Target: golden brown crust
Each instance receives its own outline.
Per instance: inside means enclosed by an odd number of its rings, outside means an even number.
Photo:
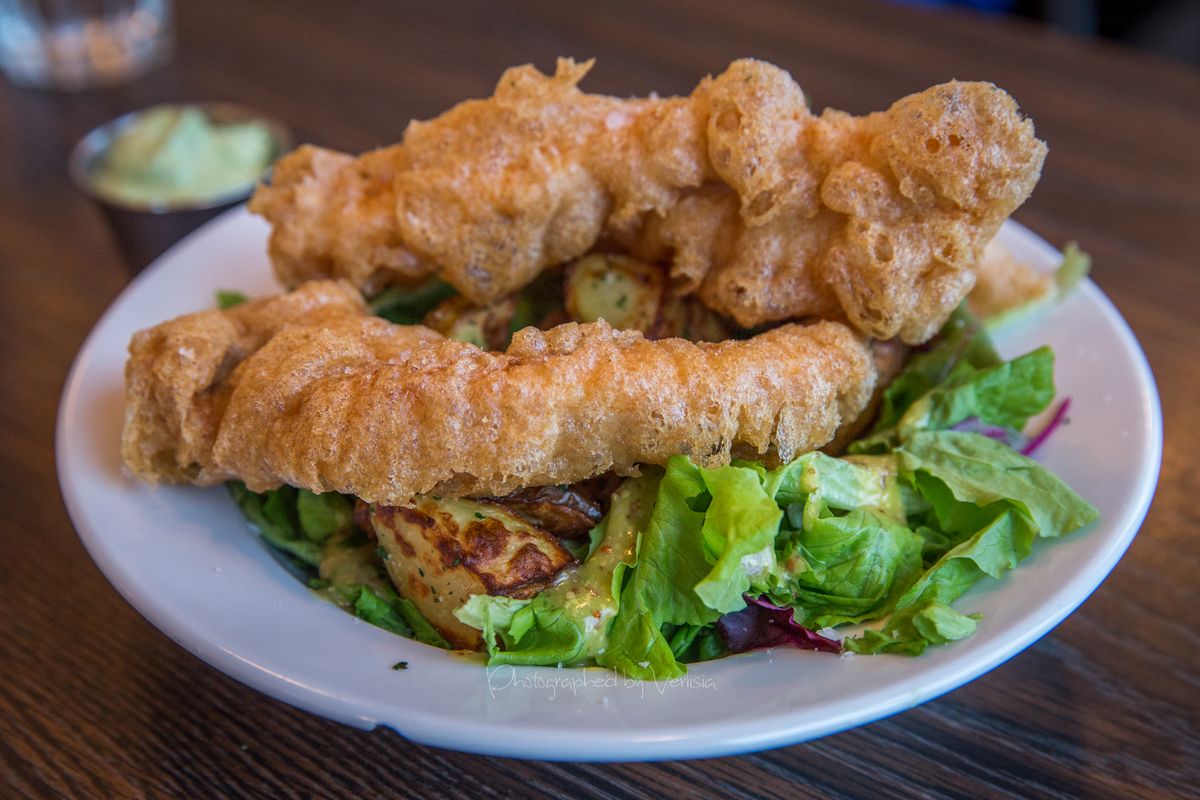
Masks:
[[[546,332],[530,328],[517,333],[507,353],[488,353],[416,326],[397,326],[366,315],[356,299],[310,323],[295,316],[230,371],[210,366],[231,351],[225,329],[235,315],[243,325],[277,299],[238,310],[191,315],[139,334],[132,349],[125,451],[128,466],[143,479],[211,483],[237,476],[256,492],[285,483],[319,492],[338,491],[384,504],[401,505],[417,494],[501,496],[517,488],[572,482],[612,470],[629,475],[642,463],[659,464],[680,453],[708,467],[728,462],[732,448],[787,459],[826,443],[840,424],[861,412],[874,385],[874,371],[866,344],[838,323],[784,326],[744,341],[696,344],[677,339],[649,341],[636,332],[616,332],[604,323],[563,325]],[[207,370],[177,369],[173,330],[187,329],[193,349],[205,351]],[[145,342],[169,342],[169,346],[146,347]]]
[[[785,71],[754,59],[734,62],[721,76],[704,80],[688,98],[626,100],[583,93],[575,86],[591,66],[561,59],[553,77],[526,66],[507,70],[491,99],[464,102],[436,119],[411,125],[402,143],[355,159],[307,147],[281,161],[272,186],[259,188],[251,207],[273,223],[271,251],[277,274],[289,286],[322,274],[348,278],[369,292],[384,282],[407,282],[436,270],[473,302],[484,305],[523,286],[542,270],[585,254],[602,236],[645,258],[669,262],[678,292],[696,292],[707,305],[746,326],[799,317],[842,317],[874,337],[920,342],[932,335],[972,286],[976,260],[1003,220],[1028,196],[1039,176],[1046,149],[1008,95],[991,84],[951,82],[902,99],[887,111],[856,118],[833,110],[814,117],[796,84]]]
[[[292,293],[249,302],[225,311],[212,310],[186,315],[135,334],[130,343],[126,369],[126,413],[122,443],[122,459],[137,476],[148,481],[190,481],[202,484],[218,483],[230,476],[212,460],[212,447],[231,389],[229,378],[235,367],[287,324],[300,321],[322,322],[344,315],[361,316],[365,310],[359,293],[347,283],[325,281],[309,283]]]
[[[233,392],[215,446],[215,459],[257,491],[285,483],[319,492],[333,490],[388,504],[402,504],[418,493],[441,495],[502,495],[521,487],[574,482],[609,470],[630,475],[640,463],[660,464],[680,453],[708,467],[728,462],[733,445],[786,459],[826,443],[842,421],[855,417],[867,400],[875,377],[867,348],[844,326],[828,322],[809,327],[785,326],[744,341],[699,345],[676,339],[651,342],[634,332],[614,332],[606,323],[568,324],[545,332],[529,328],[518,333],[506,354],[488,353],[461,342],[442,341],[414,350],[406,363],[389,363],[363,351],[359,335],[296,326],[285,330],[237,370]]]
[[[273,220],[285,215],[287,222],[274,227],[268,249],[277,273],[287,286],[296,287],[306,281],[333,278],[349,281],[369,296],[388,285],[415,283],[430,273],[402,243],[395,221],[395,194],[392,188],[393,166],[388,156],[367,154],[357,159],[327,149],[302,146],[274,164],[271,187],[260,187],[249,203],[250,210]]]

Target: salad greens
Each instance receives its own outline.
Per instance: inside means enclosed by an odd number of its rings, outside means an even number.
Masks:
[[[435,646],[449,649],[450,645],[409,600],[399,596],[386,573],[375,544],[353,524],[353,498],[335,493],[315,494],[306,490],[285,486],[263,493],[251,492],[241,482],[231,481],[227,485],[242,513],[268,544],[284,555],[291,569],[315,591],[364,620],[383,629]]]
[[[1034,539],[1058,537],[1096,520],[1099,512],[1045,468],[990,435],[959,427],[966,421],[1017,431],[1053,401],[1053,354],[1045,347],[1007,362],[999,360],[981,325],[960,310],[934,345],[919,354],[884,394],[883,410],[874,430],[841,459],[814,452],[774,469],[744,461],[709,471],[680,456],[670,460],[664,469],[627,481],[622,491],[653,497],[634,543],[633,556],[588,574],[611,597],[621,587],[608,630],[586,629],[594,638],[586,652],[578,647],[587,623],[549,589],[527,601],[475,596],[458,614],[460,620],[483,630],[491,664],[574,664],[591,655],[597,663],[638,679],[670,679],[684,674],[686,663],[757,646],[785,643],[816,649],[839,649],[820,630],[864,622],[868,626],[840,642],[850,652],[920,654],[924,649],[970,636],[980,620],[949,605],[976,582],[1000,577],[1030,554]],[[578,580],[591,565],[589,558],[571,580]],[[625,514],[622,529],[636,530]]]
[[[639,533],[645,526],[659,486],[659,475],[650,473],[639,479],[626,482],[613,496],[610,512],[593,531],[590,552],[578,570],[557,585],[541,592],[533,598],[524,600],[499,596],[475,595],[455,614],[459,620],[483,631],[491,664],[580,664],[603,653],[608,626],[623,601],[621,586],[626,571],[634,561]]]
[[[876,424],[840,458],[813,451],[777,468],[744,461],[706,470],[681,455],[625,481],[612,497],[610,510],[576,551],[582,563],[559,582],[527,599],[474,594],[454,616],[482,632],[490,665],[602,665],[639,679],[672,679],[685,673],[687,664],[758,647],[787,645],[834,652],[920,654],[928,647],[960,640],[974,633],[981,618],[950,605],[975,583],[1002,577],[1030,554],[1036,539],[1060,537],[1097,519],[1099,512],[1052,473],[1013,447],[1031,452],[1065,413],[1065,400],[1049,427],[1029,442],[1020,431],[1054,402],[1054,354],[1045,346],[1007,362],[999,357],[981,323],[962,307],[953,314],[937,338],[914,354],[901,374],[883,390]],[[441,647],[450,646],[414,605],[396,593],[373,540],[355,525],[354,498],[288,488],[255,494],[236,481],[228,487],[247,520],[319,593],[373,625]],[[417,292],[385,293],[373,302],[374,311],[397,322],[413,322],[447,295],[446,285],[432,282]],[[1087,271],[1087,257],[1068,247],[1057,279],[1062,293]],[[227,292],[222,307],[242,300]]]
[[[248,296],[240,291],[232,290],[217,290],[215,294],[218,308],[224,310],[237,306],[248,301]]]
[[[372,313],[397,324],[418,324],[424,319],[425,315],[440,303],[456,293],[453,287],[436,277],[414,287],[389,287],[374,297],[368,304]]]

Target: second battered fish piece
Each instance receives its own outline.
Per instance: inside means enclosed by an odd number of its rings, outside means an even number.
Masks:
[[[446,340],[413,349],[401,362],[379,357],[354,327],[289,326],[234,371],[230,398],[213,451],[216,464],[257,492],[288,484],[317,492],[336,491],[386,505],[404,505],[416,495],[500,496],[522,487],[569,483],[610,471],[634,475],[639,464],[662,464],[680,453],[707,467],[727,463],[733,450],[788,459],[829,442],[840,424],[859,415],[871,394],[875,374],[867,345],[846,327],[836,323],[783,326],[747,340],[695,344],[679,339],[648,341],[640,333],[616,331],[603,323],[562,325],[544,333],[530,327],[517,333],[506,353],[487,353],[469,344]]]
[[[760,61],[738,60],[719,76],[703,80],[689,97],[622,99],[584,93],[576,86],[592,65],[561,59],[552,77],[527,65],[506,71],[491,98],[464,102],[434,120],[411,123],[402,143],[357,158],[306,147],[280,160],[272,185],[258,188],[250,207],[273,224],[270,251],[277,274],[289,287],[317,276],[345,277],[370,293],[386,283],[406,284],[436,272],[476,305],[487,305],[525,286],[542,270],[578,258],[602,241],[668,266],[678,293],[696,293],[707,306],[747,327],[800,317],[838,318],[877,338],[919,343],[931,337],[972,287],[977,258],[1002,223],[1027,197],[1038,180],[1046,149],[1009,95],[991,84],[953,81],[901,99],[886,111],[857,117],[835,111],[812,115],[799,87],[785,71]]]
[[[275,226],[268,248],[277,272],[287,264],[285,284],[292,289],[306,281],[333,278],[349,281],[370,297],[388,285],[417,283],[430,272],[403,243],[395,222],[394,160],[381,154],[368,155],[358,159],[326,149],[302,146],[273,166],[272,187],[260,189],[251,207],[260,213],[271,206],[287,210],[288,224]],[[269,196],[271,205],[263,205]]]

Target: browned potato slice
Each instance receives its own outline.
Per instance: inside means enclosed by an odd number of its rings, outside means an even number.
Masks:
[[[491,502],[506,508],[532,524],[557,536],[570,539],[583,538],[600,520],[603,514],[599,503],[568,486],[544,486],[519,490]]]
[[[567,311],[574,320],[581,322],[594,322],[602,318],[615,328],[649,331],[657,319],[659,308],[666,293],[666,275],[661,268],[630,257],[619,255],[592,254],[578,260],[568,268],[565,298]]]
[[[567,269],[566,308],[572,319],[581,322],[593,322],[602,318],[615,328],[640,330],[650,339],[678,337],[694,341],[721,341],[730,337],[730,328],[721,318],[691,297],[678,297],[670,291],[666,274],[662,267],[623,255],[592,254],[581,258]]]
[[[482,645],[480,632],[459,622],[453,614],[473,594],[503,595],[520,598],[530,597],[550,584],[558,573],[575,560],[551,534],[546,533],[497,505],[464,499],[451,500],[425,497],[408,507],[370,506],[369,518],[384,553],[387,570],[399,593],[413,602],[427,619],[458,649],[479,649]]]
[[[485,350],[503,350],[510,339],[510,327],[516,308],[516,301],[512,298],[503,299],[489,306],[481,308],[474,306],[460,294],[445,300],[429,312],[423,320],[424,325],[448,337],[473,344]]]
[[[625,479],[611,473],[606,474],[567,485],[532,487],[518,490],[502,497],[488,498],[486,502],[496,503],[515,513],[536,527],[565,539],[583,539],[608,510],[611,497]]]

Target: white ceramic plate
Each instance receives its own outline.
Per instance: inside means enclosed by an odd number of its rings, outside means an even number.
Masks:
[[[1134,537],[1152,497],[1162,453],[1159,400],[1145,358],[1124,320],[1097,287],[1088,281],[1060,305],[1005,332],[997,344],[1010,357],[1047,342],[1056,349],[1059,393],[1074,397],[1069,423],[1054,434],[1038,456],[1103,511],[1100,523],[1058,542],[1040,542],[1031,557],[1004,580],[984,582],[959,600],[956,607],[985,615],[974,637],[916,658],[825,655],[784,649],[748,654],[690,667],[688,677],[668,684],[630,682],[606,671],[541,668],[487,670],[478,663],[383,632],[320,600],[284,571],[247,527],[224,489],[150,488],[124,475],[117,452],[123,405],[122,368],[131,333],[180,314],[212,306],[217,287],[261,294],[276,291],[265,255],[266,225],[239,208],[211,222],[175,247],[135,280],[96,325],[77,358],[60,403],[56,446],[60,481],[70,514],[88,550],[117,590],[158,628],[214,667],[263,692],[308,711],[366,729],[383,724],[420,743],[496,755],[544,759],[631,760],[716,756],[779,746],[825,735],[902,711],[964,684],[1029,646],[1079,605],[1108,574]],[[1025,229],[1010,222],[1001,237],[1018,256],[1049,270],[1057,263],[1057,251]],[[404,671],[390,669],[400,659],[410,664]]]

